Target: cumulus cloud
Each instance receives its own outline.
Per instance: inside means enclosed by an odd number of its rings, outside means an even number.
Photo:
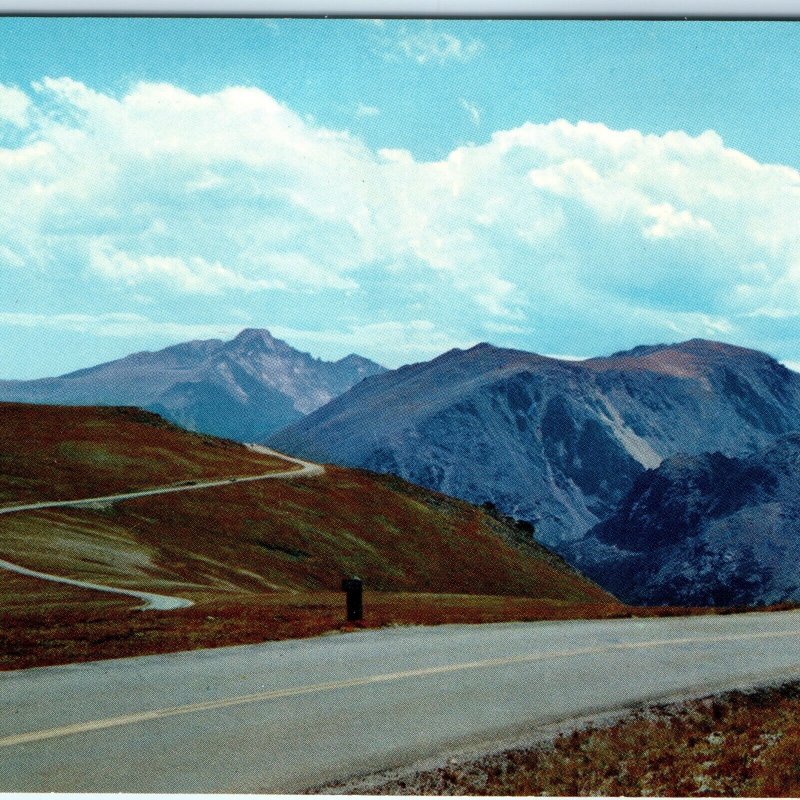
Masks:
[[[386,330],[367,331],[371,302],[400,296],[418,320],[437,319],[436,331],[384,335],[380,341],[418,353],[427,334],[432,352],[448,343],[469,341],[480,329],[536,337],[575,329],[641,331],[632,341],[710,335],[742,338],[766,324],[786,319],[800,304],[800,173],[790,167],[762,164],[730,148],[712,131],[695,137],[679,131],[659,135],[613,130],[599,123],[557,121],[496,132],[484,143],[456,148],[440,161],[420,161],[408,150],[372,150],[351,135],[310,122],[259,88],[236,87],[198,95],[169,84],[138,84],[118,98],[66,78],[44,78],[30,95],[3,86],[0,101],[7,121],[28,126],[23,140],[0,127],[0,268],[18,273],[67,270],[105,284],[193,296],[245,295],[285,298],[299,293],[352,298],[360,318],[346,329],[380,338]],[[434,44],[426,58],[456,58],[475,50],[430,26],[415,34]],[[407,45],[410,57],[424,57],[420,43]]]
[[[196,256],[186,259],[175,256],[144,255],[134,256],[116,249],[103,239],[93,239],[89,245],[89,264],[94,271],[108,278],[122,281],[131,286],[152,280],[163,280],[176,285],[187,293],[221,293],[225,288],[251,291],[286,287],[283,282],[263,279],[250,279],[228,269],[218,262],[210,263],[204,259]]]
[[[28,113],[30,106],[30,101],[27,94],[14,87],[11,87],[0,84],[0,122],[4,122],[9,123],[19,128],[25,128],[28,124]]]

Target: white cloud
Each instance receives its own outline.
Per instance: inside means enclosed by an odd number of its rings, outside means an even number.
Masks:
[[[289,285],[352,291],[358,289],[358,284],[351,278],[325,270],[301,253],[294,252],[280,253],[253,253],[249,251],[243,255],[257,268],[262,267],[280,279],[268,284],[257,281],[246,281],[243,288],[260,289],[268,288],[281,289]]]
[[[523,327],[517,324],[497,321],[491,319],[484,321],[482,328],[488,332],[503,335],[507,334],[524,335],[530,335],[533,331],[529,328]]]
[[[0,267],[8,274],[71,270],[88,281],[129,286],[160,299],[163,293],[212,296],[280,292],[329,293],[360,298],[363,317],[353,329],[366,336],[366,309],[373,298],[401,296],[421,319],[436,319],[445,331],[477,331],[487,322],[538,331],[576,325],[645,325],[647,330],[693,335],[744,336],[756,324],[784,319],[800,305],[800,172],[788,167],[762,164],[726,146],[713,131],[694,137],[680,131],[658,136],[632,130],[617,131],[596,123],[558,121],[496,132],[485,143],[456,148],[442,161],[419,161],[408,150],[372,150],[356,138],[307,121],[260,89],[236,87],[199,95],[168,84],[139,84],[117,99],[68,78],[44,78],[15,118],[28,124],[24,140],[0,126]],[[385,344],[421,354],[425,330],[417,327],[393,336],[390,328],[374,331]],[[454,44],[432,24],[416,34],[439,42],[433,53],[468,53],[468,43]],[[431,335],[430,353],[450,342],[449,336]]]
[[[23,267],[25,266],[25,260],[20,255],[10,248],[4,245],[0,244],[0,266]]]
[[[449,33],[438,30],[436,24],[429,24],[424,29],[413,32],[404,31],[397,42],[396,49],[405,56],[419,64],[434,63],[443,64],[448,61],[467,62],[482,52],[484,48],[483,44],[480,40],[473,38],[466,40],[461,39]]]
[[[27,94],[14,87],[11,87],[0,84],[0,122],[5,121],[19,128],[25,128],[29,123],[28,114],[30,106],[30,101]]]
[[[745,317],[754,318],[759,318],[761,317],[773,320],[798,319],[800,316],[800,311],[777,307],[776,308],[760,307],[744,315]]]
[[[84,333],[105,337],[124,338],[161,337],[167,340],[180,340],[218,338],[231,338],[241,331],[242,324],[205,325],[155,321],[142,315],[125,313],[88,314],[84,313],[60,314],[44,314],[0,312],[0,326],[58,330],[67,332]]]
[[[592,356],[578,356],[571,354],[553,354],[549,353],[547,354],[543,354],[547,357],[565,361],[582,361],[586,360]]]
[[[228,288],[249,291],[286,288],[284,283],[275,281],[249,279],[226,268],[218,262],[211,263],[198,256],[187,259],[171,256],[150,255],[134,256],[116,249],[101,239],[95,239],[89,244],[89,262],[92,269],[104,277],[131,285],[135,285],[154,279],[173,284],[187,293],[214,294]]]
[[[481,115],[480,111],[475,104],[468,101],[462,98],[459,102],[462,107],[469,115],[475,126],[480,126]]]
[[[685,210],[678,212],[669,202],[651,206],[645,210],[645,215],[654,219],[653,225],[644,229],[644,235],[654,239],[674,237],[684,235],[692,231],[712,233],[714,228],[707,220],[695,217],[691,212]]]
[[[379,115],[380,111],[377,107],[363,104],[359,102],[356,108],[356,112],[355,113],[357,117],[373,117]]]

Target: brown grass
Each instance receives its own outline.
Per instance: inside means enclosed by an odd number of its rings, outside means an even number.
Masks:
[[[134,610],[138,601],[33,579],[11,573],[3,573],[6,598],[0,608],[0,670],[5,670],[306,637],[332,632],[401,625],[469,624],[498,622],[614,618],[637,616],[672,615],[680,612],[715,613],[714,609],[632,608],[613,601],[606,603],[583,603],[513,596],[364,591],[364,621],[354,624],[346,624],[344,594],[332,591],[285,593],[213,592],[195,595],[198,604],[190,608],[164,612]]]
[[[135,408],[106,408],[43,406],[15,403],[0,403],[0,505],[47,500],[78,499],[198,479],[257,474],[292,469],[286,462],[256,453],[237,443],[186,432],[155,415]]]
[[[343,598],[339,591],[342,576],[360,574],[368,588],[365,626],[604,616],[622,613],[623,607],[604,591],[582,577],[513,524],[470,505],[389,477],[329,466],[324,477],[245,483],[131,500],[100,509],[50,509],[0,517],[0,558],[40,571],[109,585],[192,598],[194,608],[163,613],[132,611],[136,601],[5,574],[0,586],[0,668],[10,668],[306,636],[342,628]],[[17,501],[91,496],[182,479],[256,473],[286,466],[234,443],[188,433],[137,409],[52,407],[0,403],[0,499]]]
[[[8,589],[16,593],[17,601],[4,603],[0,616],[0,668],[5,670],[56,664],[313,636],[329,632],[396,625],[461,623],[606,617],[619,615],[620,604],[571,603],[519,597],[365,591],[364,605],[365,619],[357,624],[346,624],[344,594],[330,591],[295,593],[208,593],[192,607],[168,612],[134,611],[138,602],[11,574]]]
[[[359,574],[370,588],[385,591],[516,595],[574,602],[610,602],[610,596],[509,524],[470,505],[392,478],[329,466],[325,477],[245,483],[138,499],[98,510],[58,509],[4,516],[0,521],[0,557],[39,570],[104,583],[188,595],[210,591],[310,591],[338,589],[342,575]],[[194,478],[255,473],[286,467],[286,462],[260,456],[234,443],[182,431],[153,415],[136,409],[56,407],[0,403],[0,498],[17,501],[94,496],[144,485],[161,485]],[[0,585],[0,604],[6,594]]]
[[[593,796],[800,796],[800,683],[777,688],[733,692],[680,705],[653,707],[633,714],[612,725],[599,728],[591,727],[558,736],[549,746],[512,750],[477,760],[428,771],[404,780],[394,780],[369,791],[376,794],[435,794]]]
[[[338,590],[342,576],[358,573],[370,588],[381,591],[516,595],[579,603],[612,602],[612,598],[536,543],[519,538],[513,529],[474,507],[403,484],[348,470],[330,468],[324,477],[236,484],[211,489],[141,498],[100,510],[56,509],[11,515],[0,519],[0,557],[40,570],[99,582],[191,597],[211,591],[244,592]]]

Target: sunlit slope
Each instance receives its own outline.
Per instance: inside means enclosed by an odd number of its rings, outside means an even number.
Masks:
[[[142,489],[189,480],[210,479],[235,475],[252,475],[296,468],[283,461],[251,451],[241,444],[186,432],[154,414],[134,408],[45,406],[0,402],[0,505],[88,497]]]
[[[389,477],[380,477],[358,471],[328,467],[325,476],[237,484],[126,501],[98,509],[54,509],[0,517],[0,557],[38,570],[125,587],[181,595],[201,601],[211,596],[336,590],[343,575],[358,573],[372,590],[528,596],[566,603],[609,603],[611,597],[532,541],[524,531],[473,506]],[[249,474],[293,467],[227,442],[184,432],[146,414],[132,410],[2,405],[0,488],[4,502],[89,496],[204,477]]]

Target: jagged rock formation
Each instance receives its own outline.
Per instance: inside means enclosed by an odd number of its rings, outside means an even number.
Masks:
[[[761,604],[800,599],[800,434],[790,434],[752,455],[733,459],[718,453],[673,457],[663,462],[658,469],[643,473],[637,480],[615,514],[589,531],[584,538],[568,547],[568,557],[576,565],[622,599],[634,603],[712,605]]]

